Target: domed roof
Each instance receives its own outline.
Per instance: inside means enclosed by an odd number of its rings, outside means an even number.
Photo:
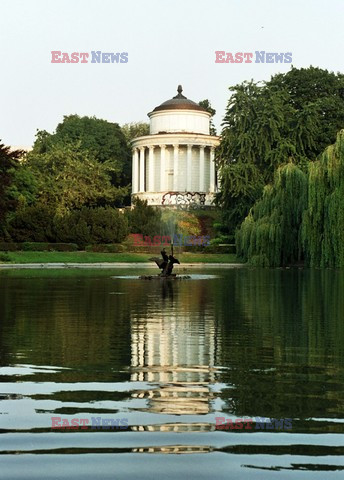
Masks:
[[[186,109],[206,112],[208,111],[196,103],[181,94],[183,90],[181,85],[179,85],[177,90],[178,94],[174,97],[164,102],[153,110],[153,112],[165,110]]]

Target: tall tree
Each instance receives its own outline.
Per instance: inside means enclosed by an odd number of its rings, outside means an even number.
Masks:
[[[230,88],[231,93],[223,123],[222,140],[217,152],[217,161],[220,171],[222,189],[217,198],[217,203],[223,207],[228,223],[228,227],[231,232],[240,224],[253,204],[262,194],[264,185],[272,181],[277,167],[291,161],[299,165],[307,164],[309,160],[315,160],[324,147],[335,140],[336,131],[344,125],[344,76],[311,67],[307,69],[291,69],[288,73],[275,75],[269,82],[256,83],[248,81]]]
[[[262,198],[258,200],[245,219],[236,235],[237,255],[252,264],[262,266],[282,266],[299,261],[304,257],[301,247],[301,225],[302,217],[307,205],[307,175],[296,165],[290,162],[286,165],[279,167],[276,171],[273,184],[264,186]]]
[[[11,193],[11,188],[16,170],[19,165],[19,160],[24,154],[24,152],[20,150],[11,151],[10,147],[3,145],[5,144],[0,143],[0,237],[3,238],[6,236],[6,226],[7,214],[15,209],[17,201]]]
[[[303,246],[306,253],[306,260],[309,265],[320,267],[344,267],[344,129],[338,133],[336,143],[328,147],[316,162],[312,163],[309,167],[308,184],[308,205],[303,217],[302,228],[302,236]]]
[[[292,163],[278,167],[272,185],[265,186],[262,198],[257,201],[237,232],[236,239],[238,255],[253,264],[263,266],[283,266],[303,259],[307,265],[319,267],[344,267],[344,129],[338,133],[336,143],[326,148],[316,161],[310,162],[303,169]]]
[[[305,156],[313,161],[327,146],[335,142],[337,133],[344,125],[344,74],[331,72],[317,67],[310,66],[309,68],[293,68],[285,74],[278,74],[272,77],[268,84],[269,88],[274,89],[278,91],[282,90],[288,93],[288,104],[299,113],[312,106],[314,114],[319,116],[318,129],[316,136],[316,142],[312,145],[305,145]],[[306,132],[302,131],[304,124],[302,115],[298,124],[296,124],[299,137],[306,138]]]
[[[27,155],[26,165],[30,168],[36,179],[38,186],[38,193],[39,201],[54,207],[58,213],[63,213],[69,210],[78,209],[84,206],[99,206],[110,205],[114,206],[121,203],[123,199],[128,193],[128,187],[115,187],[110,180],[117,173],[116,168],[120,168],[110,160],[98,161],[92,151],[83,150],[80,140],[75,143],[63,145],[59,143],[50,146],[45,153],[37,153],[35,149]]]
[[[116,186],[125,186],[130,182],[131,170],[131,153],[124,134],[117,123],[111,123],[105,120],[85,116],[81,117],[77,115],[64,116],[62,123],[58,124],[55,132],[52,135],[44,130],[38,131],[33,148],[33,152],[39,154],[49,153],[54,146],[59,145],[74,145],[78,144],[79,149],[90,154],[97,161],[101,163],[107,162],[112,164],[113,169],[111,176],[111,183]]]

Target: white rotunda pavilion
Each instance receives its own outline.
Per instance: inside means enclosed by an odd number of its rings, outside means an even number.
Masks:
[[[150,135],[139,137],[132,141],[133,154],[132,169],[132,196],[145,200],[152,206],[211,206],[217,187],[215,164],[215,148],[219,143],[219,137],[210,135],[210,120],[211,114],[199,105],[182,95],[182,88],[179,84],[177,95],[158,106],[148,114],[150,121]]]

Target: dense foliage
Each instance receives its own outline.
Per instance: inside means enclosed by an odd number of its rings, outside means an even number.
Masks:
[[[32,150],[26,154],[22,152],[11,152],[10,147],[0,146],[0,240],[19,242],[74,242],[84,245],[90,243],[114,243],[122,241],[128,233],[127,220],[124,214],[116,208],[130,203],[130,186],[129,182],[131,161],[130,146],[125,134],[117,124],[94,118],[72,115],[65,117],[52,134],[45,131],[38,131]]]
[[[275,175],[273,184],[265,187],[262,198],[256,203],[242,224],[236,236],[237,246],[237,253],[244,259],[255,265],[266,266],[283,266],[301,261],[305,261],[307,265],[327,267],[344,267],[344,129],[338,134],[336,143],[326,149],[318,160],[310,163],[303,169],[292,163],[279,167]]]
[[[15,242],[51,242],[76,243],[81,247],[91,243],[119,243],[124,240],[128,233],[128,224],[125,215],[117,209],[109,207],[104,207],[90,208],[84,207],[67,212],[62,215],[57,214],[52,208],[44,204],[36,204],[18,210],[9,222],[8,230],[12,240]]]
[[[117,174],[115,163],[109,160],[98,161],[93,151],[83,150],[79,141],[75,144],[60,144],[52,145],[47,152],[38,154],[33,151],[28,154],[25,165],[33,174],[37,187],[40,202],[50,205],[60,213],[84,206],[97,206],[121,204],[122,200],[128,192],[128,187],[114,187],[111,177]]]
[[[303,218],[302,231],[302,239],[307,261],[310,266],[335,267],[344,267],[344,129],[338,134],[336,143],[325,150],[318,161],[310,165],[308,179],[308,206]]]
[[[131,141],[137,137],[149,135],[150,128],[149,123],[143,122],[133,122],[125,124],[121,127],[121,128],[127,142],[129,149],[131,146]]]
[[[272,266],[287,265],[301,260],[302,253],[300,232],[302,215],[306,207],[307,197],[307,175],[297,166],[291,163],[277,169],[273,184],[265,186],[262,197],[254,206],[244,221],[236,237],[237,255],[255,265]]]
[[[132,233],[145,235],[150,236],[158,235],[165,232],[161,232],[161,211],[151,206],[147,206],[147,201],[140,200],[139,198],[135,198],[133,201],[134,208],[130,210],[126,210],[125,214],[127,218],[130,232]]]
[[[15,208],[17,204],[17,199],[11,194],[11,190],[14,181],[15,173],[19,166],[19,160],[22,156],[23,152],[18,150],[16,151],[11,151],[11,149],[0,143],[0,239],[6,237],[7,234],[6,229],[6,215]]]
[[[107,121],[93,117],[81,117],[77,115],[64,116],[63,121],[57,125],[56,131],[52,134],[44,130],[38,131],[32,152],[33,155],[49,153],[57,147],[62,147],[68,145],[73,147],[77,144],[80,151],[95,159],[95,161],[102,163],[107,162],[111,167],[111,183],[116,186],[124,186],[130,181],[131,171],[131,151],[129,147],[125,136],[120,126],[116,123],[111,123]]]
[[[241,222],[251,207],[262,194],[264,186],[273,180],[275,171],[278,167],[291,161],[301,166],[315,160],[325,147],[335,141],[337,131],[344,126],[344,75],[332,73],[318,68],[311,67],[306,69],[292,68],[288,73],[275,75],[270,81],[261,83],[245,82],[230,88],[231,93],[223,123],[222,139],[217,154],[217,162],[220,170],[221,188],[217,201],[224,211],[224,219],[231,234]]]

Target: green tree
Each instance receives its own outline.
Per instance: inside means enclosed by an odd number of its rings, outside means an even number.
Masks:
[[[79,142],[63,144],[58,143],[49,147],[45,153],[37,153],[36,148],[27,155],[26,165],[30,168],[36,179],[38,186],[38,196],[40,201],[54,207],[59,214],[75,209],[79,209],[84,206],[111,205],[119,204],[128,193],[128,187],[114,187],[111,181],[112,174],[116,174],[118,166],[110,160],[99,162],[91,151],[84,150]]]
[[[255,83],[251,81],[230,88],[231,94],[224,119],[221,143],[217,151],[217,159],[221,180],[221,191],[217,197],[217,203],[223,208],[230,232],[234,231],[244,218],[253,204],[262,194],[264,185],[272,182],[275,172],[278,167],[291,161],[301,166],[316,158],[320,154],[324,147],[335,140],[336,131],[344,125],[344,76],[311,67],[307,69],[291,69],[288,73],[275,75],[269,82]]]
[[[69,212],[62,216],[56,216],[54,222],[57,241],[68,242],[74,242],[83,247],[90,243],[94,244],[103,243],[119,243],[123,241],[128,233],[128,226],[127,219],[124,214],[117,209],[109,207],[89,208],[83,207],[82,209]]]
[[[236,235],[237,255],[252,264],[262,266],[282,266],[299,261],[303,258],[303,252],[301,246],[301,228],[302,216],[307,205],[307,175],[296,165],[292,163],[279,167],[276,171],[272,185],[265,185],[262,198],[258,200],[245,219]]]
[[[212,108],[210,101],[207,99],[200,101],[198,104],[206,110],[211,114],[210,121],[210,135],[216,136],[217,133],[216,130],[215,126],[213,122],[213,118],[216,113],[216,110]]]
[[[20,150],[11,151],[10,147],[3,145],[5,144],[0,143],[0,238],[6,238],[6,225],[8,213],[14,210],[17,204],[17,199],[12,194],[11,189],[15,175],[15,173],[19,166],[19,161],[25,153]]]
[[[111,123],[105,120],[85,116],[81,117],[77,115],[64,116],[62,123],[58,124],[55,132],[52,135],[44,130],[38,131],[33,148],[33,153],[42,154],[49,153],[55,146],[78,145],[81,150],[87,153],[100,163],[106,163],[111,164],[112,169],[111,178],[111,183],[116,186],[125,186],[130,182],[131,174],[131,152],[128,146],[124,133],[117,123]]]
[[[143,122],[133,122],[125,124],[121,127],[124,135],[126,139],[128,145],[131,149],[131,141],[136,138],[142,136],[149,135],[150,129],[149,123]]]
[[[272,77],[268,84],[270,89],[282,90],[288,93],[288,102],[292,108],[301,113],[306,108],[313,107],[314,114],[318,114],[320,118],[314,144],[305,145],[305,156],[313,161],[327,146],[333,144],[336,140],[337,132],[344,127],[344,74],[331,72],[317,67],[310,66],[309,68],[292,68],[287,74],[278,74]],[[302,115],[301,117],[298,126],[298,135],[302,138],[307,138],[307,133],[301,130],[304,125]]]
[[[317,161],[309,162],[303,169],[292,163],[279,167],[276,171],[273,184],[265,186],[262,198],[257,201],[236,234],[237,252],[239,256],[253,264],[263,266],[282,266],[305,260],[306,265],[318,267],[344,267],[344,129],[338,133],[336,143],[326,148]]]
[[[9,219],[8,224],[8,232],[12,240],[16,242],[55,242],[54,221],[55,210],[52,206],[42,202],[38,202],[31,205],[23,205],[14,212]]]
[[[38,190],[38,184],[37,179],[32,170],[27,164],[25,155],[22,160],[17,167],[14,172],[13,177],[13,182],[9,188],[9,192],[12,197],[17,201],[17,209],[27,205],[31,205],[37,200]]]
[[[308,202],[307,209],[304,213],[302,227],[302,234],[303,246],[306,253],[306,261],[310,266],[325,267],[344,267],[344,129],[338,133],[336,143],[325,150],[318,160],[309,166],[308,185]]]
[[[148,205],[146,200],[141,200],[138,198],[134,198],[133,203],[133,208],[126,211],[126,215],[128,220],[129,232],[133,234],[141,234],[145,235],[152,236],[160,234],[161,226],[161,214],[160,210]]]

